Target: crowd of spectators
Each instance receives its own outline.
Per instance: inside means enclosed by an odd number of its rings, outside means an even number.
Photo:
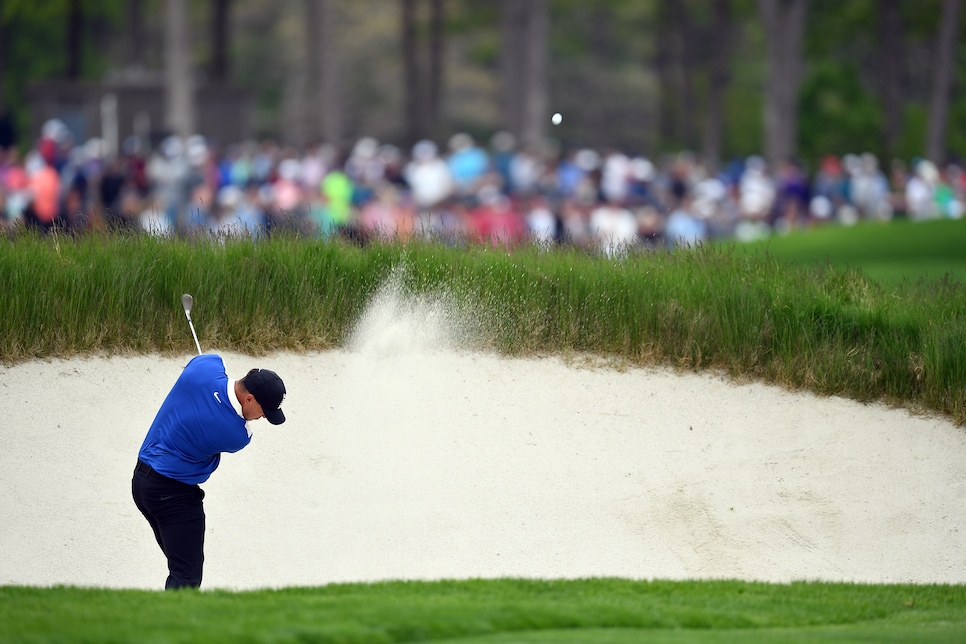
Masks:
[[[674,247],[723,238],[751,240],[801,227],[832,224],[851,225],[861,220],[960,218],[965,213],[966,176],[956,163],[942,168],[927,160],[893,161],[886,168],[871,154],[828,155],[811,171],[791,160],[772,168],[759,156],[735,160],[712,174],[697,156],[685,152],[655,160],[614,149],[577,148],[548,154],[518,145],[510,135],[500,132],[484,145],[465,133],[453,135],[442,147],[425,139],[407,150],[365,136],[345,152],[325,143],[296,149],[267,140],[217,146],[200,136],[163,138],[154,148],[131,136],[114,155],[99,138],[77,145],[62,122],[47,122],[36,145],[22,157],[17,148],[0,149],[0,226],[77,231],[101,228],[131,229],[158,235],[244,235],[256,237],[286,229],[318,237],[343,236],[363,243],[375,239],[431,238],[458,244],[470,240],[498,245],[563,243],[614,255],[635,247]]]

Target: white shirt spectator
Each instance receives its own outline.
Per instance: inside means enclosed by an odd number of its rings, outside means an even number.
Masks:
[[[629,210],[614,203],[603,203],[591,212],[590,227],[595,242],[605,255],[609,257],[615,257],[624,255],[630,246],[637,242],[637,225],[635,217]]]
[[[433,207],[451,195],[453,190],[453,182],[448,165],[437,155],[437,146],[430,141],[424,140],[416,144],[413,149],[413,160],[405,167],[405,177],[410,186],[414,202],[419,209],[424,210]]]

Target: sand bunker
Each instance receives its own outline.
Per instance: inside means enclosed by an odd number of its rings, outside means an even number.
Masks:
[[[729,578],[783,582],[802,579],[871,582],[966,583],[966,431],[944,420],[915,417],[901,410],[788,392],[757,384],[738,386],[710,375],[678,375],[665,370],[574,367],[558,359],[507,359],[442,343],[387,341],[412,319],[369,314],[370,325],[344,351],[254,358],[223,352],[231,377],[241,377],[252,365],[273,368],[287,381],[286,424],[277,428],[257,420],[251,446],[226,456],[205,487],[208,522],[204,587],[242,589],[371,580],[505,577]],[[139,446],[158,407],[190,355],[178,357],[143,356],[40,361],[0,369],[0,584],[162,588],[166,561],[130,497],[130,479]]]

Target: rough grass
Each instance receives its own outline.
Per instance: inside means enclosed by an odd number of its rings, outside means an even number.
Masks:
[[[478,246],[458,248],[426,243],[359,246],[297,238],[275,238],[263,241],[160,240],[145,236],[40,237],[25,235],[0,240],[0,317],[6,325],[0,339],[0,359],[5,363],[89,353],[190,352],[194,345],[180,304],[182,292],[194,295],[193,319],[203,348],[258,354],[278,350],[323,350],[344,344],[368,301],[389,281],[411,293],[443,298],[474,326],[467,338],[474,348],[523,355],[530,353],[589,353],[641,365],[660,364],[685,369],[723,371],[738,379],[752,379],[865,401],[875,401],[948,415],[958,423],[966,422],[966,296],[962,283],[946,278],[885,286],[857,268],[831,264],[791,266],[765,250],[755,253],[714,246],[685,251],[635,253],[616,261],[569,249],[544,252],[530,247],[509,251]]]

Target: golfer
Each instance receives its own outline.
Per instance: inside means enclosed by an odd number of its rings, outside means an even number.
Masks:
[[[264,417],[274,425],[284,423],[285,417],[280,407],[286,392],[283,382],[275,372],[265,369],[253,369],[241,380],[228,378],[222,357],[214,354],[204,354],[193,358],[185,368],[161,406],[140,449],[132,483],[132,492],[135,503],[150,525],[157,541],[167,559],[169,572],[165,585],[166,590],[188,587],[199,588],[202,580],[205,515],[203,505],[204,491],[199,487],[218,466],[221,452],[237,452],[249,444],[252,435],[247,423]]]

